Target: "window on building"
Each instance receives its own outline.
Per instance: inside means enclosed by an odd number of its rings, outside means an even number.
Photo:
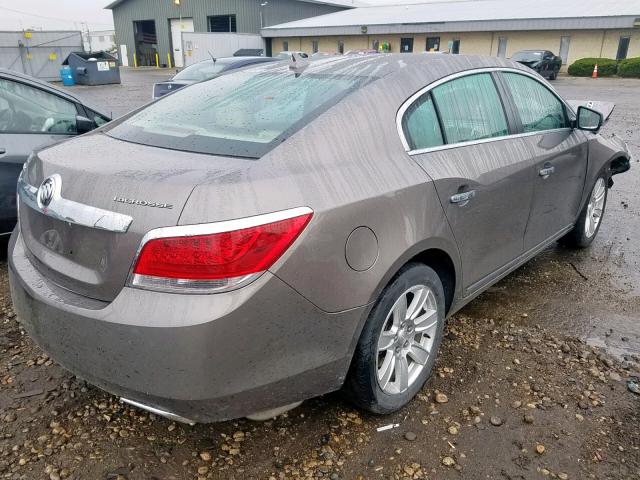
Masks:
[[[440,37],[427,37],[426,42],[426,51],[439,51],[440,43]]]
[[[340,54],[344,54],[344,42],[343,40],[339,40],[338,43],[338,51]]]
[[[286,52],[289,51],[289,46],[288,41],[283,41],[282,47],[282,51]]]
[[[498,39],[498,45],[497,56],[500,58],[505,58],[506,56],[507,42],[507,37],[501,36]]]
[[[413,45],[414,39],[412,38],[401,38],[401,40],[400,49],[401,53],[412,53],[413,51]]]
[[[504,73],[503,77],[511,93],[525,133],[563,128],[569,127],[565,109],[562,103],[552,92],[539,82],[529,77],[515,73]]]
[[[443,139],[439,123],[433,102],[431,98],[431,94],[427,93],[409,107],[403,119],[403,128],[405,136],[411,150],[423,149],[443,145]]]
[[[459,54],[460,50],[460,41],[459,39],[455,39],[450,42],[450,46],[449,50],[451,54]]]
[[[563,64],[567,64],[570,45],[570,41],[571,37],[569,36],[561,36],[559,54],[560,58],[561,56],[562,62]]]
[[[98,39],[99,37],[99,42],[104,42],[105,40],[105,36],[99,36]]]
[[[616,58],[616,60],[623,60],[627,58],[628,50],[630,42],[630,37],[628,36],[623,36],[625,37],[620,37],[618,47]]]
[[[471,141],[507,135],[509,131],[504,110],[491,74],[484,73],[467,76],[450,81],[437,87],[432,90],[432,96],[439,114],[445,141],[449,144]]]
[[[318,53],[319,51],[319,41],[317,40],[313,40],[312,43],[312,53]]]
[[[217,15],[213,16],[208,16],[208,26],[209,32],[223,33],[228,32],[237,32],[236,15]]]

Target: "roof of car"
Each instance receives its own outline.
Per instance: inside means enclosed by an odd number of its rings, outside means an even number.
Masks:
[[[380,78],[396,74],[400,75],[400,81],[410,74],[419,76],[423,79],[430,78],[436,79],[457,72],[482,68],[505,67],[521,70],[527,70],[517,62],[502,58],[484,56],[452,55],[433,55],[397,53],[389,54],[382,53],[374,55],[347,55],[322,58],[312,62],[302,69],[302,75],[333,75],[375,77]],[[276,63],[256,66],[255,68],[268,72],[290,67],[287,63]]]
[[[16,80],[55,94],[62,97],[66,98],[71,101],[79,103],[95,111],[100,113],[100,109],[96,108],[90,104],[72,94],[53,85],[48,82],[39,79],[35,77],[18,72],[2,68],[0,68],[0,78],[6,78],[12,80]]]
[[[55,87],[49,83],[32,76],[27,75],[19,72],[0,68],[0,77],[12,78],[13,79],[18,80],[24,83],[28,83],[34,86],[54,92],[59,95],[64,96],[76,102],[83,103],[82,101],[73,95],[65,91]]]

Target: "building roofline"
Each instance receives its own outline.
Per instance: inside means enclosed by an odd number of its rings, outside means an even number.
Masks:
[[[430,31],[477,31],[489,29],[505,31],[523,29],[536,30],[635,28],[640,20],[640,3],[636,0],[565,0],[559,5],[556,0],[466,0],[434,0],[410,4],[368,6],[340,11],[265,27],[261,30],[264,37],[285,36],[382,34]]]
[[[361,7],[367,4],[359,0],[296,0],[309,3],[319,4],[338,7],[342,7],[346,9]],[[115,0],[108,4],[104,9],[112,9],[123,3],[128,0]]]
[[[337,36],[402,34],[407,33],[417,34],[422,33],[455,32],[513,31],[524,30],[534,31],[573,30],[588,30],[633,29],[638,17],[632,16],[620,16],[618,17],[608,17],[544,19],[524,19],[502,20],[472,21],[428,22],[377,24],[362,24],[354,25],[314,27],[282,27],[274,26],[263,28],[260,33],[264,38],[285,37]]]

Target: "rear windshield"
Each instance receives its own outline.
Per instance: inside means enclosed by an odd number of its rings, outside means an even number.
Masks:
[[[295,74],[287,69],[280,68],[274,71],[253,70],[242,70],[182,89],[154,103],[108,130],[109,135],[122,140],[165,148],[202,153],[253,158],[259,158],[324,111],[334,105],[350,92],[367,82],[369,77],[316,74]]]
[[[189,81],[201,81],[213,78],[214,77],[223,71],[226,65],[219,63],[215,63],[212,61],[205,61],[190,66],[184,69],[173,78],[174,80]]]
[[[542,51],[522,51],[524,52],[519,52],[513,55],[512,60],[517,61],[529,62],[538,61],[542,59],[543,53]]]

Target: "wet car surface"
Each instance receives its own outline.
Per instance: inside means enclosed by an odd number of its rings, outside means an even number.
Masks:
[[[571,478],[633,479],[640,466],[636,421],[638,400],[626,389],[625,380],[639,373],[637,365],[640,343],[637,327],[640,316],[640,263],[637,227],[640,216],[638,163],[635,159],[630,173],[616,178],[616,201],[609,203],[602,230],[590,250],[577,253],[554,245],[490,289],[449,321],[449,328],[436,375],[406,409],[387,419],[361,414],[333,395],[311,401],[275,421],[259,424],[244,420],[214,425],[182,426],[123,407],[112,397],[90,387],[55,365],[20,330],[10,305],[5,264],[0,279],[0,348],[1,410],[0,472],[24,478],[78,478],[179,479],[189,476],[195,478],[333,478],[436,478],[447,479],[484,477],[527,478],[564,474]],[[614,131],[626,141],[636,159],[640,156],[638,81],[570,79],[561,77],[554,85],[566,98],[608,100],[618,105],[603,135]],[[131,102],[147,102],[149,83],[130,98]],[[605,347],[594,353],[582,340]],[[109,88],[98,92],[102,99],[116,94]],[[447,394],[446,403],[436,401],[436,391]],[[398,424],[379,433],[376,428]]]

